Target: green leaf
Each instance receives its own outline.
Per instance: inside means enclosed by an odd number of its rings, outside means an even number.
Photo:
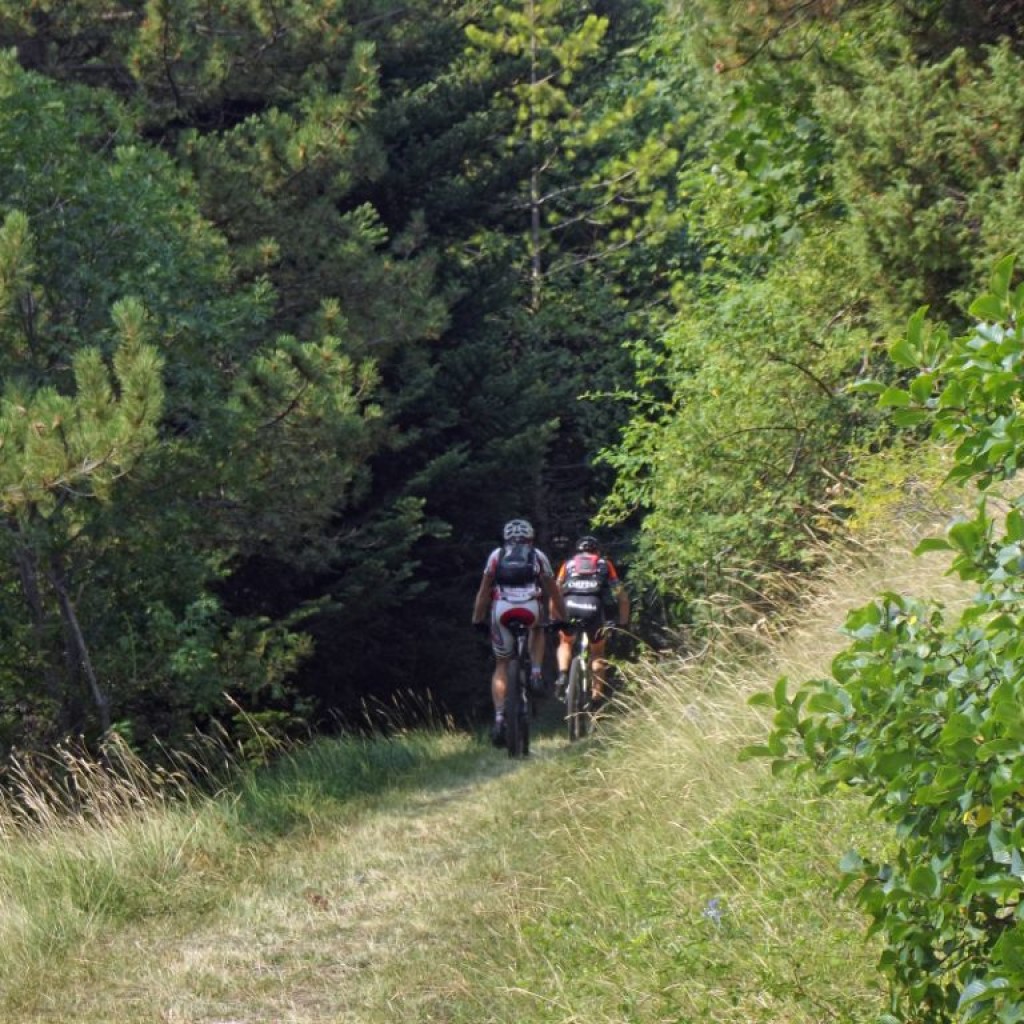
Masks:
[[[924,538],[913,550],[914,555],[921,555],[929,552],[938,551],[946,551],[953,550],[953,546],[946,540],[942,538]]]
[[[819,691],[811,696],[807,702],[806,707],[809,712],[820,713],[830,713],[845,714],[848,709],[846,705],[835,693],[823,692]]]
[[[924,403],[931,397],[934,387],[935,376],[929,373],[920,375],[911,382],[909,390],[911,395],[916,402],[920,404]]]
[[[889,387],[885,390],[878,399],[878,405],[883,408],[894,407],[908,407],[911,403],[911,397],[909,393],[902,389]]]
[[[898,409],[892,413],[892,419],[895,424],[902,428],[910,428],[915,427],[926,421],[929,415],[925,410],[915,409]]]
[[[996,962],[1004,965],[1006,969],[1019,977],[1024,976],[1024,937],[1019,928],[1004,932],[1000,937],[993,950],[993,956]]]
[[[790,703],[787,697],[787,692],[788,678],[782,675],[776,682],[773,689],[774,707],[780,710],[787,708]]]
[[[872,635],[874,629],[880,625],[882,620],[882,610],[879,603],[875,601],[863,606],[848,613],[844,626],[845,631],[858,636],[860,631],[866,628],[871,629],[871,632],[864,635]]]
[[[976,979],[970,982],[962,991],[957,1007],[958,1011],[982,999],[1009,988],[1009,983],[1006,978],[997,977],[990,979]]]
[[[957,1006],[957,1010],[959,1011],[987,995],[989,991],[987,983],[981,980],[973,980],[963,990],[960,996]]]
[[[867,379],[868,380],[859,380],[850,385],[850,391],[858,394],[875,395],[880,395],[886,390],[886,386],[879,381]]]
[[[966,391],[958,380],[953,380],[948,383],[940,395],[937,402],[937,408],[941,410],[953,409],[958,410],[966,403]]]
[[[931,867],[926,865],[919,865],[911,871],[908,877],[908,883],[911,889],[920,895],[930,897],[937,897],[941,891],[941,881],[939,877]]]
[[[973,301],[968,310],[971,316],[983,321],[1001,322],[1007,314],[1007,308],[1003,300],[994,294],[986,294]]]
[[[982,536],[981,530],[975,522],[960,522],[953,525],[948,531],[947,535],[952,546],[963,553],[969,554],[974,552]]]
[[[996,264],[990,279],[991,292],[1002,300],[1006,299],[1010,292],[1010,284],[1013,274],[1015,257],[1012,253],[1001,258]]]
[[[923,340],[926,321],[926,307],[921,307],[909,318],[906,336],[898,340],[890,347],[889,354],[893,362],[900,366],[907,368],[918,365],[922,362]]]
[[[1007,539],[1012,542],[1019,542],[1024,540],[1024,516],[1018,508],[1013,508],[1007,514],[1005,522],[1005,527]]]
[[[893,362],[902,367],[907,368],[919,365],[917,354],[906,338],[897,341],[889,348],[889,355]]]

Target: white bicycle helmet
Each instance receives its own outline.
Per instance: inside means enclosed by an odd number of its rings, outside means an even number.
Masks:
[[[506,543],[525,542],[533,543],[534,537],[534,531],[532,526],[526,519],[513,519],[506,523],[503,530],[503,539]]]

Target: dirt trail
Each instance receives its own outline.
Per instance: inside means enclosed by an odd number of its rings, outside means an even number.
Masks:
[[[249,883],[235,892],[229,904],[187,933],[174,932],[171,921],[106,937],[91,947],[67,986],[40,995],[36,1011],[20,1021],[71,1024],[151,1024],[372,1024],[409,1019],[410,1006],[423,999],[435,1004],[464,987],[457,958],[451,955],[468,907],[491,899],[481,857],[494,858],[493,826],[515,773],[536,771],[563,742],[551,739],[538,743],[530,762],[514,762],[483,746],[472,770],[448,786],[402,791],[332,834],[281,843],[265,861],[253,865]]]

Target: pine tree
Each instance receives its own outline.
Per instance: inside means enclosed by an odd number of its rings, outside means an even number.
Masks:
[[[561,0],[520,0],[508,6],[497,5],[491,12],[493,26],[486,28],[470,24],[466,32],[474,46],[511,60],[523,69],[514,74],[499,101],[510,104],[512,112],[511,132],[504,142],[509,151],[523,149],[528,167],[525,203],[529,221],[528,244],[530,275],[530,307],[535,311],[540,307],[544,273],[544,211],[552,196],[544,194],[548,173],[559,160],[566,145],[578,132],[574,122],[578,116],[567,90],[578,70],[597,52],[608,29],[608,20],[589,12],[569,20],[567,5]]]
[[[117,480],[130,472],[155,444],[163,402],[162,363],[155,349],[145,342],[145,313],[137,301],[124,300],[112,312],[118,338],[111,368],[96,348],[81,348],[72,355],[74,390],[66,395],[51,386],[34,387],[8,376],[0,400],[0,511],[6,524],[5,545],[18,569],[25,598],[33,615],[37,640],[46,637],[48,613],[43,604],[44,585],[54,593],[72,666],[86,681],[102,734],[112,727],[110,698],[96,673],[87,636],[79,619],[65,552],[89,514],[89,503],[108,501]],[[0,228],[0,349],[10,354],[31,346],[35,326],[25,312],[37,308],[31,284],[31,236],[26,216],[11,212]],[[45,673],[48,694],[62,706],[66,701],[51,669]]]

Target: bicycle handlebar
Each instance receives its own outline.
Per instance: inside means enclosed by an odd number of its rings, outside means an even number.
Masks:
[[[586,623],[581,619],[551,621],[540,626],[547,632],[555,632],[578,633],[586,627]],[[627,628],[612,622],[605,622],[599,628],[599,633],[609,633],[616,630]],[[472,628],[483,634],[490,634],[491,627],[488,621],[472,623]],[[510,624],[509,628],[517,628],[529,629],[534,627],[519,623],[514,625]]]

